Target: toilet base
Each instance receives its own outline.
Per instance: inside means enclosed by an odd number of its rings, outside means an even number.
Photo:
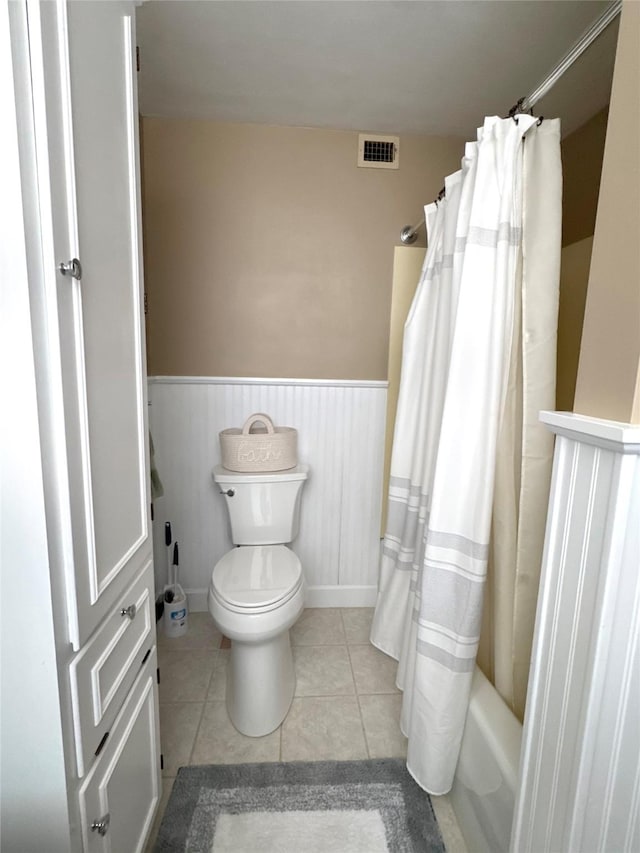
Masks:
[[[295,688],[295,674],[289,632],[286,630],[266,642],[255,644],[232,640],[229,665],[227,675],[227,709],[231,720],[236,729],[247,736],[258,737],[266,735],[277,729],[284,719],[292,702]]]

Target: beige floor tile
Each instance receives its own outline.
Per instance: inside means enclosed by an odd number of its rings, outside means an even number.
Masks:
[[[224,700],[206,703],[200,727],[197,736],[191,759],[191,764],[201,764],[218,763],[223,764],[257,762],[272,762],[280,760],[280,729],[264,737],[254,738],[242,735],[234,728],[228,717]]]
[[[400,729],[399,723],[402,700],[401,694],[391,694],[387,695],[361,695],[359,699],[363,723],[370,758],[405,757],[407,750],[407,741]]]
[[[226,688],[227,672],[230,653],[230,650],[222,650],[218,652],[216,663],[211,680],[207,697],[207,701],[222,700],[226,699]]]
[[[163,775],[169,777],[175,776],[179,767],[188,765],[203,709],[203,703],[160,704],[160,720],[161,748],[164,758],[164,764]]]
[[[206,696],[218,652],[214,650],[199,650],[169,651],[163,648],[159,656],[160,677],[159,694],[161,703],[170,702],[193,702],[204,701]]]
[[[158,647],[178,651],[188,649],[216,649],[220,647],[222,635],[215,626],[209,613],[198,612],[189,614],[187,632],[182,637],[168,638],[163,630],[161,621],[157,623]]]
[[[304,610],[301,616],[291,630],[291,641],[294,646],[330,645],[340,645],[346,642],[340,610],[329,608],[312,608]]]
[[[153,853],[153,849],[164,814],[172,789],[176,777],[163,777],[162,782],[162,792],[158,808],[147,842],[145,849],[145,853]]]
[[[307,696],[350,695],[355,693],[354,683],[348,653],[346,646],[300,646],[293,649],[296,678],[295,696]]]
[[[341,612],[343,620],[347,644],[365,644],[369,643],[369,639],[374,610],[373,608],[343,608]]]
[[[468,849],[466,845],[452,806],[449,795],[431,796],[431,800],[438,824],[445,846],[447,853],[468,853]]]
[[[398,693],[398,689],[395,685],[397,666],[397,661],[381,652],[373,646],[369,645],[353,645],[348,647],[356,686],[357,694],[375,694]]]
[[[346,760],[367,758],[367,753],[357,701],[355,697],[311,697],[309,698],[295,698],[288,714],[282,726],[282,761],[305,760]]]

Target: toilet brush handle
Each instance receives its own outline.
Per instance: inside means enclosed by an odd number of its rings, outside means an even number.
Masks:
[[[178,575],[179,553],[177,540],[174,545],[173,554],[173,578],[174,596],[177,588]]]
[[[170,557],[170,553],[169,549],[172,543],[172,533],[171,524],[168,520],[165,524],[165,545],[167,549],[167,584],[170,586],[172,583],[172,573]]]

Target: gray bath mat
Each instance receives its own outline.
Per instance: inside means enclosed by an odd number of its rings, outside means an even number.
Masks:
[[[157,853],[292,853],[443,853],[445,849],[428,795],[416,785],[401,759],[381,760],[273,763],[182,767],[178,772],[154,848]]]

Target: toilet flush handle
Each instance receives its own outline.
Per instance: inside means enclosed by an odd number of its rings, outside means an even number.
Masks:
[[[220,490],[220,493],[229,497],[233,497],[235,494],[235,490],[230,488],[226,490]]]

